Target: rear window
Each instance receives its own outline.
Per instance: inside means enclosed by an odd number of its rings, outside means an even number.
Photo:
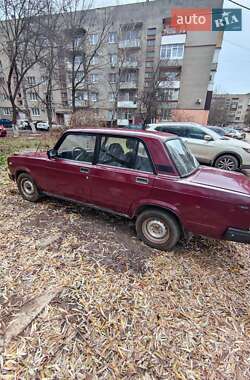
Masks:
[[[166,140],[165,145],[170,155],[173,160],[178,171],[181,177],[187,176],[194,172],[199,166],[199,164],[195,157],[192,154],[189,149],[183,142],[181,139],[174,139],[170,140]]]

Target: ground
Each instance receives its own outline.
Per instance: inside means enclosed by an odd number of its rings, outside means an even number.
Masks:
[[[173,252],[160,252],[146,246],[135,237],[134,225],[120,218],[69,203],[46,198],[37,203],[30,203],[23,200],[17,192],[15,184],[9,182],[4,166],[2,164],[0,186],[0,335],[6,331],[11,320],[26,303],[47,291],[59,287],[60,291],[20,334],[7,343],[0,354],[1,379],[162,379],[166,380],[183,379],[250,379],[250,269],[249,246],[194,237],[189,243],[183,242]],[[21,145],[23,149],[36,145],[37,141],[16,139],[14,148],[12,142],[0,143],[3,164],[7,155]]]

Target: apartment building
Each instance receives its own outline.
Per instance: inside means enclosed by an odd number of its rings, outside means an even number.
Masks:
[[[223,115],[223,122],[226,124],[234,124],[241,125],[249,123],[250,117],[250,93],[246,94],[214,94],[211,107],[211,112],[217,113]]]
[[[158,120],[179,120],[194,121],[205,124],[207,123],[213,90],[213,81],[217,68],[218,58],[222,42],[223,33],[206,31],[198,32],[178,32],[170,26],[171,9],[175,7],[192,8],[201,7],[200,0],[156,0],[154,1],[101,8],[91,10],[94,20],[98,20],[107,12],[111,15],[112,21],[105,43],[101,51],[94,59],[93,64],[97,64],[88,77],[88,83],[84,83],[78,88],[76,104],[77,108],[82,109],[92,107],[103,121],[109,121],[114,117],[118,125],[125,126],[131,123],[140,123],[140,118],[138,100],[142,91],[149,86],[156,67],[159,67],[161,81],[159,87],[161,91],[158,116]],[[70,74],[71,64],[68,60],[66,50],[61,53],[59,76],[60,85],[53,93],[53,120],[61,124],[67,122],[71,115],[72,103],[70,85],[71,81]],[[46,110],[35,91],[29,90],[26,96],[26,100],[33,120],[46,120]],[[41,80],[43,73],[41,67],[35,67],[28,74],[27,82],[32,83],[41,83],[38,90],[42,93],[45,81]],[[11,109],[7,96],[0,88],[0,117],[6,117],[11,118]],[[99,25],[96,21],[88,32],[91,46],[98,42]],[[201,6],[205,8],[221,8],[224,0],[204,0]],[[0,81],[4,81],[4,67],[7,63],[0,55]],[[24,103],[23,99],[24,93],[20,91],[20,108]],[[114,102],[117,100],[117,108],[114,116]],[[120,60],[122,55],[124,58],[121,67]],[[118,89],[117,98],[114,89]],[[119,79],[119,88],[116,84]],[[25,116],[20,113],[20,118]]]

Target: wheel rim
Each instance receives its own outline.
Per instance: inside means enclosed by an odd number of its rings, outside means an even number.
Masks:
[[[28,179],[24,178],[26,179],[23,179],[21,183],[21,187],[25,195],[30,196],[33,194],[35,189],[34,190],[34,185],[32,181]]]
[[[237,167],[234,160],[229,157],[226,157],[222,158],[218,161],[216,166],[220,169],[232,171],[236,170]]]
[[[162,220],[153,218],[148,218],[150,219],[145,220],[142,225],[142,230],[145,237],[151,242],[160,244],[164,243],[168,241],[170,237],[170,232],[168,227]]]

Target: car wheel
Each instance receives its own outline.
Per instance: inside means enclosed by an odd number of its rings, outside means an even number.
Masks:
[[[31,176],[26,173],[23,173],[19,175],[17,179],[17,185],[20,193],[24,199],[32,202],[36,202],[40,197],[41,196],[38,190],[37,186]]]
[[[175,218],[166,212],[154,209],[153,209],[142,212],[137,218],[136,223],[136,228],[137,236],[148,245],[151,247],[162,250],[170,250],[176,245],[180,238],[181,232],[179,224]]]
[[[217,158],[214,164],[215,167],[221,169],[231,171],[237,171],[239,168],[239,162],[237,158],[232,155],[228,154],[226,154]]]

